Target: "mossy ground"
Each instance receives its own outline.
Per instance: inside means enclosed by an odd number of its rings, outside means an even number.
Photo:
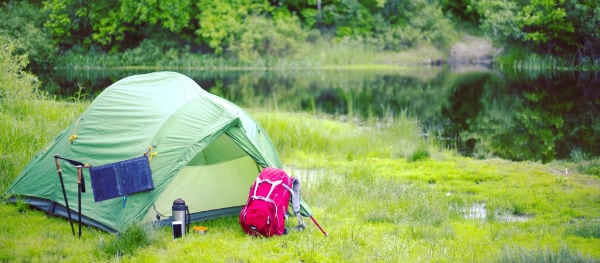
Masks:
[[[544,261],[549,258],[600,261],[600,177],[577,173],[574,164],[559,162],[545,164],[530,162],[514,162],[497,159],[476,160],[459,156],[450,151],[436,149],[435,143],[426,141],[414,133],[418,128],[417,123],[405,117],[396,117],[389,120],[354,123],[316,115],[255,110],[250,113],[265,127],[281,152],[287,171],[303,181],[303,197],[311,206],[316,218],[330,235],[326,237],[307,219],[308,230],[270,239],[251,238],[242,233],[235,216],[198,223],[209,227],[206,235],[192,235],[173,241],[169,228],[144,228],[136,234],[116,236],[85,226],[82,239],[72,236],[68,221],[61,218],[49,218],[42,212],[30,209],[21,204],[1,204],[0,241],[0,260],[6,262],[20,261],[67,262],[110,261],[137,262],[199,262],[203,261],[234,262],[296,261],[311,262],[475,262],[527,260]],[[69,109],[75,114],[84,107],[53,103],[53,108],[43,108],[48,112]],[[43,138],[47,140],[60,131],[59,126],[47,126]],[[15,167],[23,167],[27,161],[27,157],[13,157]],[[41,140],[26,150],[28,156],[45,143]],[[423,158],[410,158],[416,150],[428,152]],[[72,114],[65,114],[62,123],[68,123]],[[42,118],[34,114],[32,119],[44,123]],[[294,226],[293,220],[288,220],[289,228]],[[12,139],[21,140],[18,133]],[[15,126],[23,125],[15,119]]]

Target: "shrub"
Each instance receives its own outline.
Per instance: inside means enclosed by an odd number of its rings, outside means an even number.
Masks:
[[[243,27],[242,33],[234,43],[230,43],[229,51],[242,61],[249,62],[262,58],[291,57],[301,49],[301,45],[305,41],[306,33],[302,30],[296,17],[283,17],[273,20],[260,16],[251,16],[246,18]]]

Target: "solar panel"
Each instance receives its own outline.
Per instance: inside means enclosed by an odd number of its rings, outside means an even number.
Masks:
[[[146,156],[140,157],[99,166],[94,166],[90,168],[90,175],[92,183],[92,187],[95,201],[97,202],[126,195],[129,195],[154,189],[149,162]]]

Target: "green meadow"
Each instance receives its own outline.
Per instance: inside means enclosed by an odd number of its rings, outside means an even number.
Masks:
[[[118,236],[85,226],[81,239],[72,235],[68,219],[50,217],[21,203],[0,202],[0,262],[600,262],[600,180],[598,159],[561,160],[543,164],[536,162],[515,162],[492,158],[481,160],[463,157],[450,149],[444,149],[433,140],[421,137],[422,128],[416,119],[403,112],[389,114],[382,118],[361,119],[334,117],[317,113],[286,112],[269,109],[249,109],[249,113],[266,129],[277,148],[288,172],[302,181],[304,198],[311,207],[315,217],[329,234],[325,236],[306,218],[307,229],[301,232],[291,231],[288,235],[266,239],[246,236],[234,216],[192,224],[208,226],[208,232],[203,235],[192,233],[181,239],[172,240],[170,227],[159,228],[137,224]],[[83,95],[58,100],[38,90],[41,85],[33,75],[24,71],[25,58],[12,55],[11,46],[4,46],[0,54],[0,192],[4,193],[32,156],[72,122],[90,103]],[[288,220],[289,227],[294,228],[295,220]]]

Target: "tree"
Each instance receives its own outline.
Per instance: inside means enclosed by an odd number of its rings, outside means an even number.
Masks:
[[[376,21],[371,11],[357,0],[335,0],[330,4],[324,5],[322,9],[323,25],[333,27],[336,29],[336,36],[341,38],[347,36],[365,36],[370,35],[374,27]]]
[[[195,17],[198,22],[198,26],[195,32],[198,42],[206,43],[209,47],[213,49],[216,54],[222,54],[227,47],[232,43],[240,30],[240,26],[242,25],[245,18],[250,15],[251,11],[248,7],[249,0],[238,0],[218,1],[204,0],[198,2],[196,5],[199,12]]]
[[[14,42],[14,53],[21,55],[26,55],[29,61],[28,65],[33,68],[46,68],[52,65],[57,49],[51,40],[51,35],[42,29],[42,24],[44,20],[44,14],[39,12],[40,6],[23,1],[12,1],[3,3],[0,7],[0,33],[6,41]]]
[[[516,19],[518,26],[522,30],[524,41],[530,41],[539,48],[544,48],[546,53],[551,53],[558,54],[562,52],[578,45],[573,34],[575,30],[571,21],[567,19],[564,0],[555,1],[539,0],[532,0],[529,5],[525,5],[519,13]]]
[[[152,0],[134,1],[130,0],[110,1],[57,0],[45,0],[44,9],[48,14],[48,18],[44,26],[52,32],[55,40],[65,48],[70,48],[77,45],[88,49],[94,43],[114,51],[124,48],[136,46],[141,40],[153,32],[160,31],[168,33],[178,33],[193,26],[190,21],[195,10],[190,0]]]
[[[570,57],[576,54],[584,54],[591,57],[600,57],[600,45],[593,44],[600,42],[600,4],[593,0],[536,0],[524,1],[512,0],[508,1],[504,0],[462,0],[456,1],[442,0],[441,4],[444,11],[460,21],[467,21],[478,26],[499,42],[525,47],[535,52]]]
[[[456,17],[460,20],[464,21],[478,25],[481,19],[480,12],[479,8],[477,4],[477,1],[473,0],[441,0],[440,4],[442,9],[444,13],[446,13],[451,16]]]

